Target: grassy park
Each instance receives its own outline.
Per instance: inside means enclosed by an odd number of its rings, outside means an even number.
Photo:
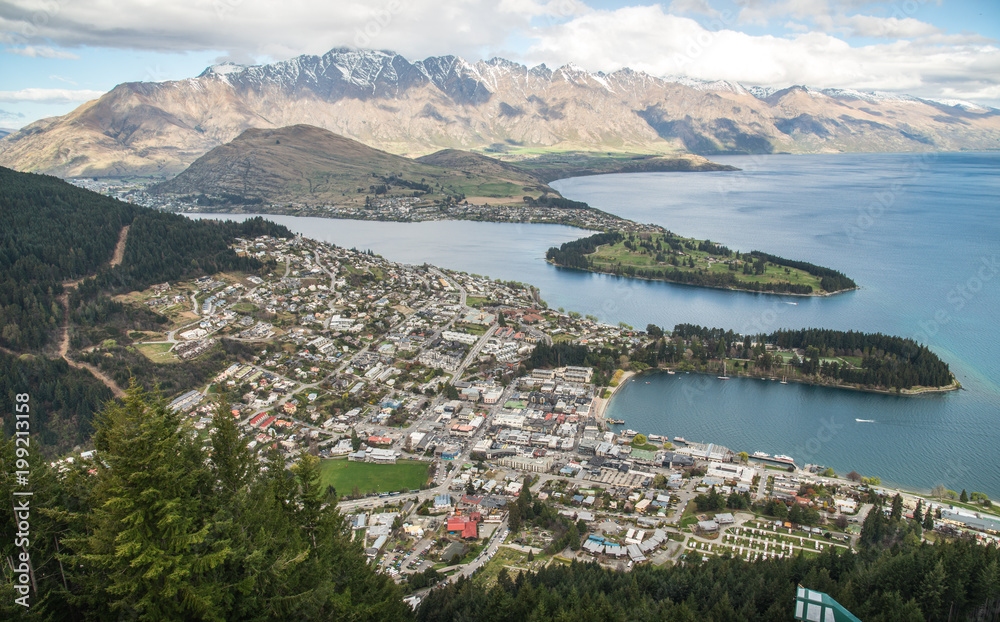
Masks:
[[[354,494],[356,487],[358,493],[379,492],[389,492],[418,489],[427,482],[429,463],[413,460],[400,460],[395,464],[376,464],[348,461],[345,457],[336,459],[323,460],[320,465],[321,482],[323,486],[332,485],[340,495]]]
[[[136,349],[153,362],[156,363],[175,363],[180,360],[169,351],[174,344],[168,343],[139,343],[135,345]]]

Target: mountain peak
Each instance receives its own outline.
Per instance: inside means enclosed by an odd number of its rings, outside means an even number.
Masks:
[[[206,68],[198,78],[160,83],[126,83],[63,117],[44,120],[0,140],[0,165],[72,176],[174,174],[208,151],[241,135],[245,130],[305,124],[323,127],[371,146],[402,154],[424,154],[447,148],[511,151],[527,148],[670,153],[682,149],[702,154],[787,151],[796,152],[1000,149],[1000,111],[951,100],[934,101],[851,89],[817,89],[799,85],[783,88],[748,86],[729,80],[699,80],[683,76],[661,78],[625,67],[609,73],[588,71],[571,62],[554,70],[543,64],[530,67],[499,57],[473,63],[452,54],[411,61],[391,50],[369,50],[340,47],[318,56],[306,55],[270,64],[252,65],[224,62]]]

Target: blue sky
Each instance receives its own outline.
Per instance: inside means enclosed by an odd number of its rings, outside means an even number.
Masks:
[[[995,0],[899,0],[891,3],[860,0],[673,0],[656,4],[607,0],[284,0],[173,0],[164,3],[145,0],[0,0],[0,127],[17,128],[43,117],[63,114],[123,82],[174,80],[196,76],[207,66],[225,60],[244,63],[280,61],[301,54],[319,54],[338,46],[392,49],[411,59],[452,53],[470,60],[500,56],[532,65],[574,63],[586,69],[610,71],[626,66],[656,75],[682,75],[709,80],[721,79],[778,87],[794,84],[906,93],[930,98],[961,99],[1000,108],[1000,3]]]

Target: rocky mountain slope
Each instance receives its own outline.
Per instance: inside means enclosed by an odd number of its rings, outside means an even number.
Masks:
[[[419,155],[450,147],[496,153],[543,148],[549,150],[724,153],[1000,149],[1000,111],[964,104],[836,89],[819,91],[797,86],[782,90],[747,87],[731,82],[701,82],[685,78],[661,78],[628,69],[596,74],[570,65],[553,70],[541,65],[532,68],[499,58],[472,63],[451,55],[414,62],[388,51],[335,49],[322,56],[303,56],[268,65],[250,66],[223,64],[211,67],[195,78],[163,83],[126,83],[64,116],[38,121],[0,140],[0,164],[23,170],[44,171],[66,176],[173,175],[213,148],[230,141],[249,128],[276,128],[298,124],[315,125],[391,153]]]

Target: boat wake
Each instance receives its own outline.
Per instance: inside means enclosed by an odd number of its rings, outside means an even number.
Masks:
[[[876,421],[874,420],[866,419],[862,419],[856,418],[855,420],[856,422],[865,423],[873,423]]]

